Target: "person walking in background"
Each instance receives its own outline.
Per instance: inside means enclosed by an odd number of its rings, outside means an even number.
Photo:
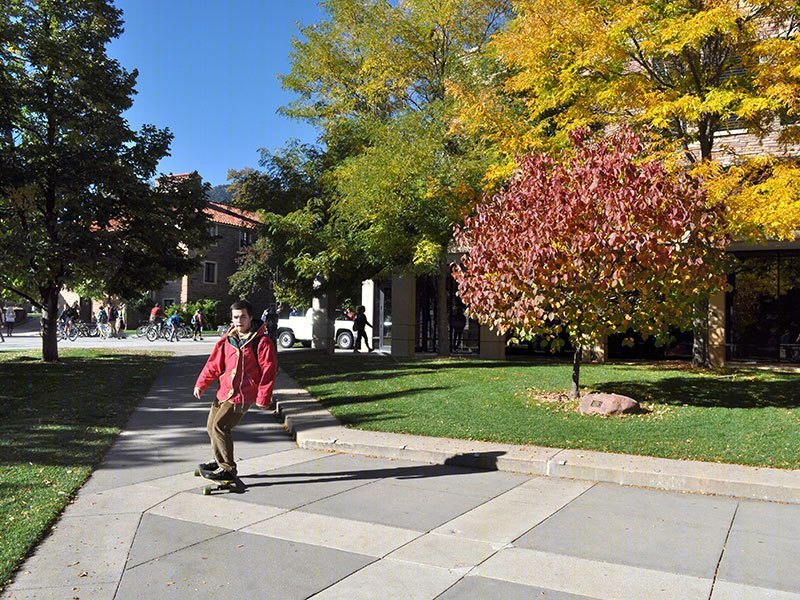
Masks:
[[[120,305],[118,312],[117,330],[119,339],[125,339],[125,334],[126,324],[124,316],[125,314],[126,306],[124,303]]]
[[[191,318],[191,322],[193,333],[193,340],[197,341],[199,337],[200,342],[203,340],[202,336],[202,332],[204,324],[202,313],[199,307]]]
[[[104,306],[105,305],[100,305],[97,315],[97,320],[98,328],[100,335],[101,339],[108,339],[109,335],[108,314]]]
[[[1,342],[5,342],[5,338],[2,331],[5,323],[5,313],[4,309],[0,308],[0,340]]]
[[[262,316],[262,320],[266,327],[267,334],[275,344],[277,341],[278,323],[279,319],[275,305],[273,304],[267,308]]]
[[[15,324],[16,318],[16,313],[12,307],[8,307],[5,313],[5,318],[6,332],[8,337],[12,337],[13,329]]]
[[[119,312],[116,306],[113,303],[109,305],[108,314],[109,336],[116,339],[117,337],[117,323],[119,315]]]
[[[358,307],[354,320],[353,329],[357,334],[354,347],[354,352],[359,352],[360,344],[362,338],[369,352],[373,352],[373,348],[369,344],[368,338],[365,331],[366,326],[373,327],[368,321],[365,314],[365,308],[363,305]]]
[[[253,404],[263,408],[270,408],[277,366],[277,355],[275,345],[266,333],[266,328],[261,322],[253,319],[252,307],[249,302],[241,300],[230,305],[233,324],[230,330],[217,341],[195,384],[193,395],[199,400],[203,393],[212,383],[219,381],[219,389],[213,402],[207,420],[207,429],[211,444],[213,461],[199,465],[202,469],[213,472],[207,477],[212,480],[229,481],[237,476],[232,430]]]
[[[179,341],[178,334],[178,330],[181,324],[180,316],[178,312],[174,312],[167,320],[168,332],[168,341]]]

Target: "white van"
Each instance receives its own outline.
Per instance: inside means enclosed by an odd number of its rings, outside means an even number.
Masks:
[[[304,315],[292,316],[278,320],[277,335],[278,344],[283,348],[291,348],[297,341],[309,346],[312,340],[313,318],[313,309],[308,309]],[[336,319],[334,326],[335,330],[334,339],[337,347],[344,349],[351,349],[354,345],[353,321],[345,319]]]

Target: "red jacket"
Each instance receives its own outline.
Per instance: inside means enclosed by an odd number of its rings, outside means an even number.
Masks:
[[[263,324],[241,348],[237,348],[229,338],[228,334],[224,334],[216,344],[194,386],[204,391],[213,381],[219,380],[220,387],[216,397],[220,402],[255,404],[261,407],[267,407],[271,401],[277,367],[277,353],[273,342],[265,333]]]

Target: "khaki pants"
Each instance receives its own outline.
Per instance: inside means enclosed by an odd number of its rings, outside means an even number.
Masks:
[[[214,459],[219,466],[234,474],[237,473],[234,455],[234,448],[232,434],[232,430],[239,422],[250,407],[250,405],[239,405],[228,402],[221,403],[215,399],[208,414],[207,429],[211,444]]]

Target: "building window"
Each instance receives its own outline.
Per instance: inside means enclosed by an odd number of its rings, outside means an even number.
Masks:
[[[209,228],[209,233],[214,239],[212,243],[212,246],[218,246],[219,229],[217,224],[212,224]]]
[[[217,283],[217,262],[205,261],[204,264],[204,283],[213,284]]]
[[[252,230],[240,230],[240,244],[239,242],[240,249],[252,244],[254,240],[254,236]]]
[[[162,308],[165,310],[176,303],[174,298],[163,298],[162,301]]]

